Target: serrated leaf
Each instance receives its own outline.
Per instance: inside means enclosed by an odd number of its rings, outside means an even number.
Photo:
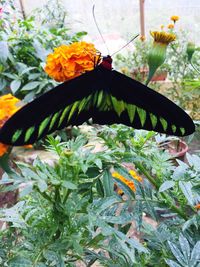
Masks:
[[[159,191],[159,192],[163,192],[170,188],[174,187],[175,183],[174,181],[166,181],[160,186]]]
[[[199,262],[200,258],[200,241],[198,241],[195,245],[192,251],[191,256],[190,263],[190,267],[195,267],[198,262]]]
[[[195,202],[193,197],[192,190],[192,186],[191,182],[189,182],[179,181],[179,185],[181,189],[189,204],[193,206]]]
[[[186,263],[183,255],[177,246],[173,243],[169,241],[168,240],[168,244],[170,248],[172,253],[173,253],[174,256],[180,264],[184,266]]]
[[[171,267],[183,267],[181,265],[172,260],[167,260],[169,259],[165,260],[167,264]]]
[[[180,246],[182,251],[185,258],[185,260],[188,264],[189,261],[190,255],[190,247],[189,243],[185,237],[181,234],[180,233],[179,240]]]

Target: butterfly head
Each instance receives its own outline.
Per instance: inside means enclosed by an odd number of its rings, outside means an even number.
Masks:
[[[100,65],[109,70],[113,69],[112,68],[112,59],[110,55],[106,55],[108,56],[104,56]]]

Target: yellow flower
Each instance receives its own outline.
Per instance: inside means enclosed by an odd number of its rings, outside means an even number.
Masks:
[[[164,31],[154,31],[149,33],[151,34],[151,35],[154,39],[154,43],[158,43],[160,44],[167,45],[172,42],[176,40],[176,35],[172,33],[168,33]]]
[[[179,20],[179,16],[175,15],[173,15],[173,17],[172,15],[170,19],[175,23],[177,23],[175,22]]]
[[[45,70],[48,75],[54,79],[59,82],[63,82],[69,80],[78,76],[87,71],[91,71],[94,67],[95,61],[96,63],[100,56],[97,51],[93,44],[84,42],[76,42],[69,45],[62,45],[59,47],[55,48],[52,54],[48,55]]]
[[[176,40],[176,35],[172,33],[168,33],[164,31],[152,31],[154,32],[150,32],[154,40],[152,48],[151,48],[148,56],[149,74],[146,82],[146,86],[149,83],[155,73],[155,72],[164,62],[166,58],[166,51],[168,44]]]
[[[161,30],[165,29],[164,28],[164,25],[163,24],[160,26]]]
[[[168,29],[174,29],[174,24],[169,24],[168,27]]]

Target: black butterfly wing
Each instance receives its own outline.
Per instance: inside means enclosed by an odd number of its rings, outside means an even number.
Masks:
[[[103,86],[98,78],[98,69],[93,69],[95,70],[86,73],[74,79],[59,85],[50,91],[44,94],[23,107],[12,116],[3,126],[0,131],[0,142],[10,145],[19,146],[32,143],[48,134],[49,134],[68,125],[78,125],[88,120],[92,116],[91,103],[97,96],[96,91]]]
[[[164,133],[171,135],[182,136],[189,135],[195,131],[195,127],[191,118],[179,107],[167,98],[144,85],[116,71],[111,71],[111,78],[109,86],[109,91],[104,93],[105,94],[104,98],[106,99],[104,106],[97,110],[93,121],[100,124],[107,124],[120,123],[139,129],[153,130],[157,132]]]

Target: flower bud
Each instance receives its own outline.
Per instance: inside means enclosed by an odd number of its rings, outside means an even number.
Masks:
[[[151,32],[151,34],[154,39],[153,45],[149,53],[148,57],[149,73],[146,83],[146,85],[148,84],[155,73],[155,72],[164,62],[166,58],[166,52],[168,44],[172,42],[176,39],[176,36],[172,33],[167,33],[163,31],[159,32],[155,31],[156,32]]]

